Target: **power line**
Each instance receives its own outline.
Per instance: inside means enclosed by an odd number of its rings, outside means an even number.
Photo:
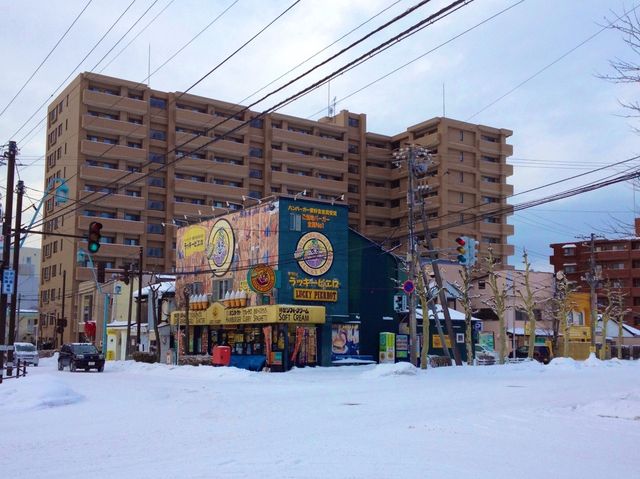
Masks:
[[[340,103],[353,96],[359,93],[394,74],[428,55],[448,44],[488,22],[499,16],[518,5],[524,2],[526,0],[521,0],[516,3],[502,10],[469,28],[434,47],[422,54],[381,76],[360,88],[337,100],[335,104]],[[323,112],[325,108],[323,108],[308,116],[309,119]]]
[[[87,8],[89,7],[93,0],[89,0],[88,2],[76,17],[56,43],[37,67],[23,84],[18,91],[0,113],[0,118],[12,104],[37,73],[44,64],[53,53],[72,28],[80,18]]]
[[[120,21],[137,0],[132,0],[132,1],[112,24],[93,47],[89,51],[78,64],[48,97],[18,129],[18,130],[11,135],[11,137],[16,137],[17,135],[26,125],[47,103],[54,95],[68,80],[88,57],[100,44],[111,31]]]
[[[466,119],[470,120],[491,107],[521,87],[553,66],[584,45],[606,30],[610,28],[622,18],[630,13],[634,12],[640,5],[640,4],[634,7],[630,10],[618,16],[612,21],[573,47],[522,81],[502,95],[491,102]]]
[[[269,113],[277,110],[316,89],[331,79],[342,74],[348,69],[371,58],[384,49],[407,38],[426,26],[432,24],[474,0],[457,0],[435,13],[429,16],[358,57],[337,70],[259,114],[253,118],[218,136],[192,151],[194,153],[212,144],[225,138],[236,131],[251,123],[254,119],[264,117]],[[330,61],[361,42],[366,38],[397,21],[431,0],[424,0],[415,6],[358,40],[336,54],[300,75],[283,86],[273,91],[242,110],[246,111],[252,106],[260,102]],[[178,155],[174,160],[166,162],[154,170],[147,173],[124,185],[118,187],[118,189],[126,187],[170,166],[183,158]],[[175,147],[167,153],[167,155],[186,145],[195,139],[202,137],[206,133],[228,121],[230,117],[225,119],[191,139]],[[105,186],[116,185],[125,178],[134,173],[128,172]],[[68,214],[63,212],[76,204],[71,203],[58,212],[58,216]],[[110,194],[104,194],[91,202],[98,201]],[[154,162],[148,162],[144,165],[148,165]],[[71,212],[79,209],[75,207]]]

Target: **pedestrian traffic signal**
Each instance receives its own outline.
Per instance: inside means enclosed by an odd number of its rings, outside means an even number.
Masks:
[[[466,265],[468,261],[468,250],[466,246],[467,244],[467,237],[456,237],[455,242],[459,245],[456,249],[457,254],[457,260],[461,265]]]
[[[105,283],[105,263],[103,262],[98,262],[97,265],[97,279],[96,279],[98,283]]]
[[[96,253],[99,251],[101,244],[100,246],[102,224],[94,221],[90,223],[89,227],[88,240],[88,249],[90,253]]]

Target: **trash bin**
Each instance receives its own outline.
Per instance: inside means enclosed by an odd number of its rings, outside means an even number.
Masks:
[[[229,366],[231,358],[231,348],[228,346],[214,346],[212,353],[212,365],[217,366]]]

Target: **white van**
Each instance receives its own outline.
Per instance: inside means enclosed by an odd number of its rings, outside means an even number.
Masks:
[[[28,364],[33,364],[34,366],[38,366],[39,360],[38,352],[36,348],[32,343],[24,342],[14,342],[14,364],[18,365],[17,364],[18,358],[21,362],[25,362]]]

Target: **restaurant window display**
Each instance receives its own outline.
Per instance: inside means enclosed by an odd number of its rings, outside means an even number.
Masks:
[[[332,359],[334,360],[352,356],[356,356],[360,354],[360,324],[350,323],[346,324],[332,324]]]

